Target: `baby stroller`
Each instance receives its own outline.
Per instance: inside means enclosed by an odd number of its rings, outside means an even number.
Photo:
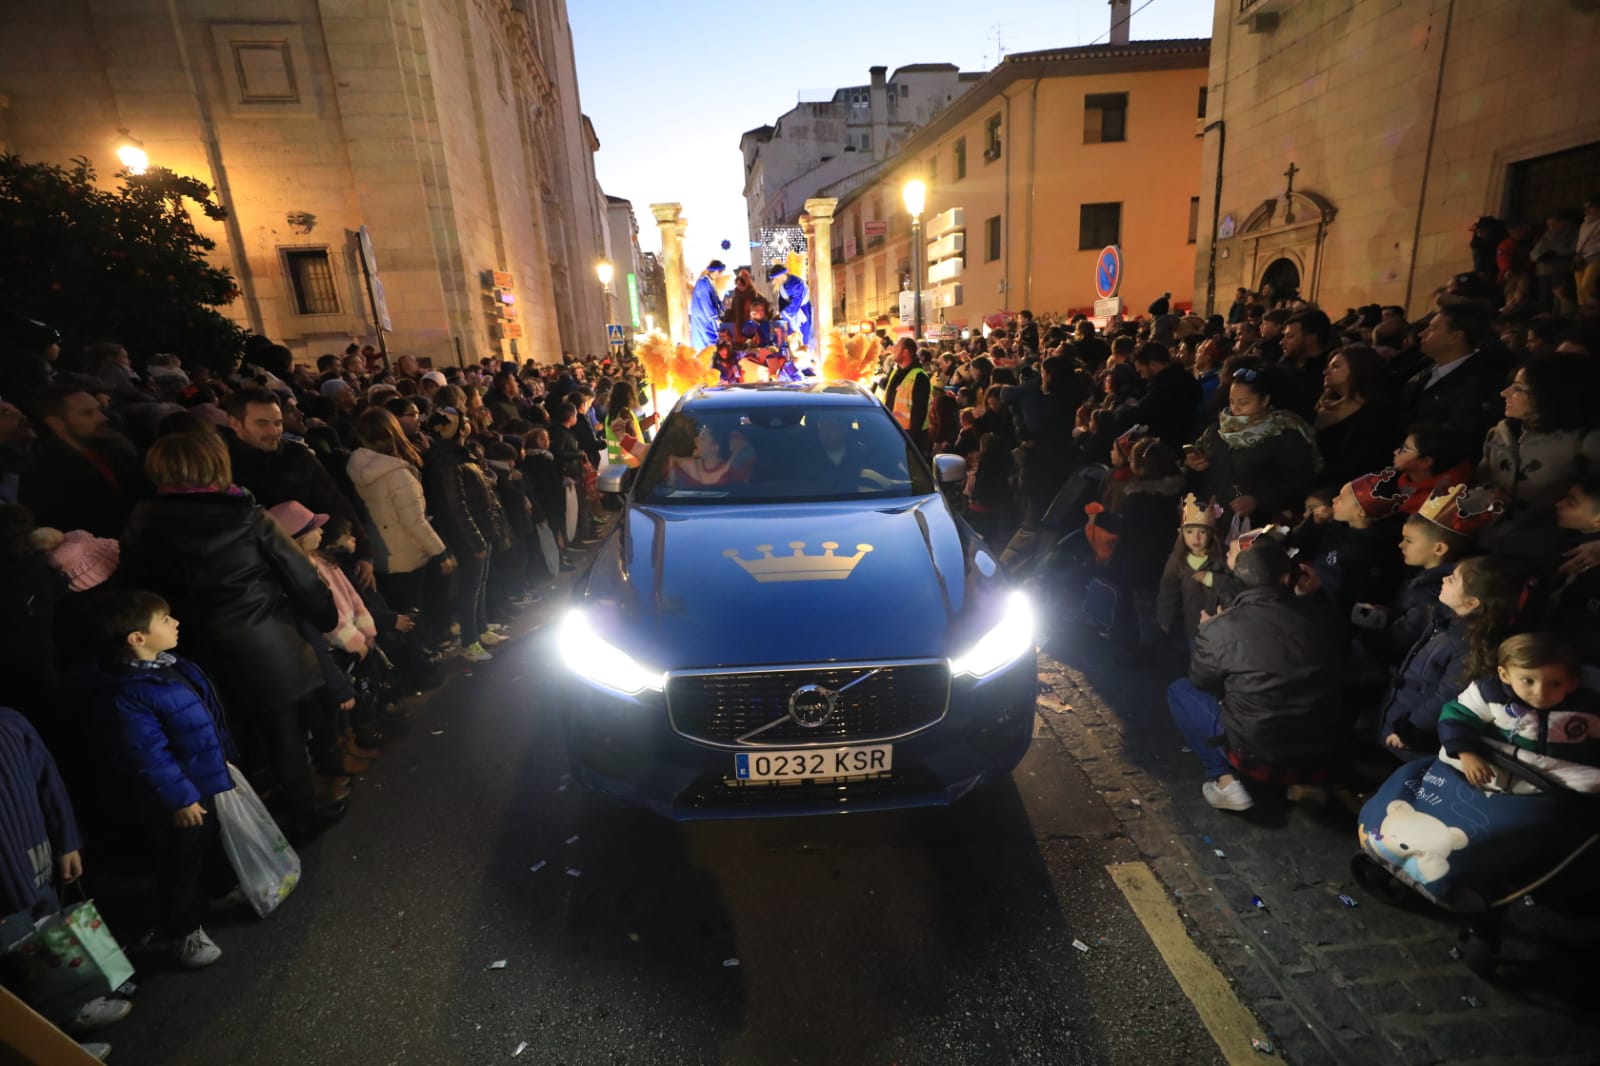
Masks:
[[[1470,784],[1458,770],[1441,759],[1420,760],[1402,766],[1365,802],[1357,822],[1361,851],[1350,862],[1356,881],[1386,903],[1408,907],[1420,899],[1464,922],[1461,957],[1486,980],[1513,983],[1560,966],[1595,915],[1592,887],[1600,867],[1600,796],[1574,792],[1504,751],[1488,747],[1479,752],[1495,767],[1507,792],[1487,792]],[[1534,937],[1526,927],[1533,923],[1527,908],[1511,906],[1521,900],[1531,906],[1537,889],[1547,931]]]
[[[1042,580],[1089,558],[1089,546],[1081,542],[1086,505],[1099,498],[1111,469],[1103,463],[1085,463],[1070,475],[1039,520],[1036,528],[1025,528],[1018,531],[1004,551],[1001,561],[1012,573],[1022,578]]]

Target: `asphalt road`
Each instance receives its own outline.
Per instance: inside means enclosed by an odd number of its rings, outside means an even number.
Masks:
[[[500,648],[495,661],[457,674],[423,703],[407,732],[360,784],[348,818],[304,853],[305,881],[280,912],[262,923],[245,911],[217,917],[208,928],[227,954],[204,974],[184,974],[144,958],[134,1014],[106,1033],[118,1064],[390,1064],[525,1063],[1200,1064],[1223,1059],[1105,867],[1139,857],[1118,821],[1052,732],[1045,729],[1013,778],[947,811],[678,826],[566,787],[546,631],[539,628]],[[554,613],[550,596],[524,620],[524,630]]]

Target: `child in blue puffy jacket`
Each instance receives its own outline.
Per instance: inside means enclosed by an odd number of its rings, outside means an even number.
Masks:
[[[157,892],[159,932],[170,938],[175,961],[195,970],[215,962],[222,953],[199,924],[205,905],[202,889],[215,896],[227,892],[233,881],[221,844],[213,797],[234,787],[226,760],[236,757],[213,686],[200,667],[173,654],[178,642],[178,623],[161,597],[141,590],[119,589],[101,593],[91,614],[96,657],[75,680],[82,689],[85,732],[110,816],[137,826],[160,871]]]

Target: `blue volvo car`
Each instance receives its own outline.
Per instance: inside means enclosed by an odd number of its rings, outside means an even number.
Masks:
[[[560,624],[557,647],[572,676],[564,729],[576,777],[588,787],[680,820],[811,815],[951,804],[981,784],[1010,774],[1031,741],[1037,684],[1034,619],[1027,597],[1009,583],[986,545],[950,507],[930,467],[881,403],[852,383],[743,385],[697,389],[677,403],[637,471],[608,468],[601,487],[625,493],[621,517],[575,585],[572,605]],[[947,481],[960,479],[965,465],[958,456],[936,456],[934,466]]]

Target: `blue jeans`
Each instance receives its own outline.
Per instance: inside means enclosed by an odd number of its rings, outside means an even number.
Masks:
[[[1172,682],[1167,691],[1169,710],[1174,724],[1200,762],[1209,780],[1235,772],[1226,755],[1226,747],[1212,743],[1212,738],[1223,736],[1222,709],[1216,697],[1200,690],[1185,678]]]
[[[457,583],[455,603],[456,614],[460,627],[460,641],[463,648],[478,642],[487,629],[486,594],[491,562],[489,556],[479,560],[468,553],[457,558],[458,567],[455,575]]]

